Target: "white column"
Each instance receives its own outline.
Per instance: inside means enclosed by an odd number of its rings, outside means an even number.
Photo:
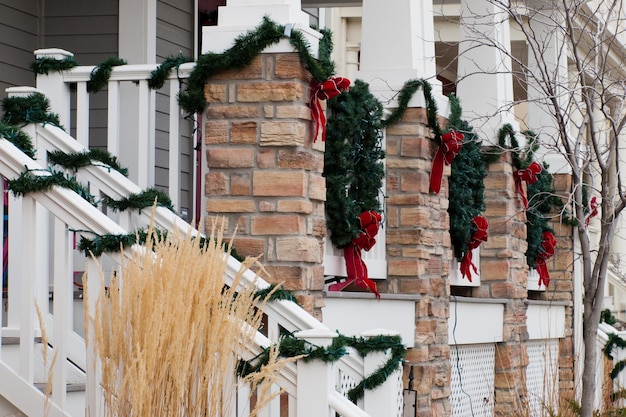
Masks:
[[[447,115],[447,102],[441,98],[441,84],[435,78],[436,72],[432,0],[396,0],[392,1],[370,0],[363,0],[362,32],[360,66],[356,77],[370,84],[370,91],[387,107],[398,107],[393,99],[407,80],[424,78],[433,86],[433,95],[441,99],[442,106],[438,109]],[[423,94],[415,94],[408,107],[424,107]]]
[[[321,34],[309,27],[309,16],[301,10],[301,0],[228,0],[226,6],[218,8],[218,26],[203,26],[202,43],[203,53],[211,52],[220,53],[231,47],[236,37],[253,29],[261,23],[264,16],[268,16],[272,20],[281,25],[293,24],[295,28],[303,33],[310,46],[310,52],[313,56],[317,56]],[[284,38],[278,43],[268,48],[263,52],[294,52],[293,47],[289,44],[288,39]]]
[[[567,46],[563,31],[563,26],[557,26],[552,18],[547,22],[542,18],[547,11],[532,16],[527,23],[535,35],[536,43],[541,49],[539,60],[533,46],[529,46],[528,57],[529,74],[527,78],[527,103],[528,107],[527,122],[528,128],[538,134],[542,147],[536,154],[538,160],[544,160],[549,164],[551,172],[568,173],[572,170],[559,149],[564,149],[560,145],[560,129],[554,116],[555,108],[551,100],[557,100],[562,113],[566,120],[575,115],[565,111],[569,107],[567,103],[568,97],[572,94],[567,91],[568,85]]]
[[[457,94],[463,109],[463,117],[469,121],[479,134],[485,144],[497,143],[497,133],[502,125],[508,123],[517,129],[512,110],[510,106],[513,102],[513,85],[511,69],[511,46],[508,14],[490,0],[461,0],[460,33],[458,60]]]
[[[317,360],[308,361],[300,360],[297,363],[297,394],[296,415],[302,417],[314,416],[325,417],[335,416],[335,413],[330,411],[329,400],[330,393],[334,388],[334,364],[328,363]],[[294,336],[305,340],[316,346],[323,347],[328,347],[337,334],[331,331],[322,331],[313,329],[296,332]]]
[[[70,128],[70,86],[64,82],[62,73],[54,71],[47,74],[37,74],[36,82],[36,86],[50,101],[51,112],[58,114],[62,126],[69,132]],[[35,58],[50,58],[58,60],[64,60],[73,57],[72,53],[62,49],[39,49],[34,51]]]
[[[401,382],[402,367],[388,376],[384,383],[373,389],[366,389],[364,394],[363,407],[364,411],[371,416],[388,416],[395,415],[400,407],[399,400],[402,389]],[[364,375],[368,376],[376,372],[382,365],[388,361],[391,356],[391,352],[388,350],[384,351],[370,352],[364,359]],[[399,336],[399,332],[395,331],[380,329],[376,329],[361,333],[361,336],[366,339],[381,336]]]

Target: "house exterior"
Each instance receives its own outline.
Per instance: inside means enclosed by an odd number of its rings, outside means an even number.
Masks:
[[[428,120],[427,102],[418,90],[399,121],[384,129],[385,164],[384,221],[375,246],[365,258],[381,295],[380,299],[353,286],[341,292],[328,291],[330,280],[342,276],[342,257],[329,241],[325,215],[326,183],[323,175],[325,143],[314,135],[309,104],[311,76],[288,41],[284,40],[255,57],[245,68],[222,72],[206,80],[204,94],[208,108],[190,125],[181,120],[178,187],[172,187],[170,148],[169,104],[176,90],[153,92],[153,151],[148,151],[148,176],[133,170],[145,151],[139,144],[126,150],[136,134],[133,112],[121,111],[119,125],[120,159],[131,167],[130,180],[178,194],[177,214],[189,222],[223,215],[239,255],[260,256],[265,268],[261,277],[291,290],[304,310],[331,330],[352,336],[378,328],[398,332],[408,349],[402,379],[404,415],[437,416],[500,415],[523,411],[537,417],[560,401],[577,397],[581,330],[581,287],[572,227],[558,222],[551,223],[558,242],[556,256],[547,262],[551,278],[549,287],[538,285],[536,276],[526,263],[526,214],[517,189],[512,158],[506,154],[489,165],[485,181],[485,217],[489,223],[488,238],[474,258],[480,273],[470,282],[458,272],[451,242],[447,177],[452,169],[445,168],[441,192],[432,194],[428,185],[433,161],[439,146]],[[265,16],[281,24],[293,23],[311,45],[317,45],[321,35],[308,27],[311,22],[334,31],[336,75],[365,81],[389,113],[398,108],[397,94],[409,79],[426,79],[432,85],[440,125],[445,126],[450,110],[447,93],[455,91],[469,121],[492,115],[499,104],[515,102],[522,93],[507,71],[470,77],[476,62],[503,62],[504,58],[496,48],[471,48],[464,52],[462,24],[479,18],[468,12],[485,3],[477,0],[455,2],[402,0],[395,1],[231,0],[219,5],[217,26],[197,28],[198,5],[191,1],[103,1],[94,6],[68,0],[0,2],[0,28],[12,42],[0,56],[0,95],[7,87],[45,85],[45,77],[35,77],[28,68],[37,49],[59,48],[73,53],[79,65],[96,65],[108,56],[118,56],[133,64],[157,64],[180,53],[194,57],[201,43],[201,53],[225,51],[238,35],[254,29]],[[541,118],[527,116],[542,111],[518,106],[473,126],[486,146],[495,144],[498,130],[505,124],[539,130],[545,127]],[[88,146],[112,148],[106,126],[110,119],[109,93],[89,96]],[[506,18],[489,23],[516,52],[525,53],[523,42]],[[557,160],[550,160],[556,192],[569,194],[572,178]],[[119,85],[120,102],[131,108],[141,106],[130,85]],[[80,135],[77,109],[67,113],[72,135]],[[19,411],[7,395],[0,403],[0,415]],[[616,273],[606,292],[617,297],[623,284]],[[619,310],[618,298],[611,303]]]

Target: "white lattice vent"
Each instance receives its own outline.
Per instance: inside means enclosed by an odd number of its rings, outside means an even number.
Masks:
[[[336,379],[337,383],[335,389],[343,396],[348,398],[348,392],[357,385],[357,381],[355,381],[353,377],[339,368],[337,368],[338,376]]]
[[[557,411],[558,401],[558,361],[559,343],[558,339],[548,339],[546,340],[532,340],[527,343],[528,365],[526,371],[526,381],[528,393],[528,405],[530,416],[535,417],[547,416],[552,412]]]
[[[494,400],[494,380],[495,344],[474,344],[472,345],[451,345],[451,404],[453,417],[466,417],[493,416]]]

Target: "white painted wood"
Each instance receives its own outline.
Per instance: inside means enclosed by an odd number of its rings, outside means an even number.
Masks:
[[[85,389],[86,401],[86,416],[98,416],[103,406],[100,391],[101,369],[95,349],[94,343],[87,343],[86,348],[86,355],[88,367],[86,370],[86,385]],[[101,282],[100,269],[94,260],[90,258],[87,265],[87,283],[89,296],[85,306],[90,321],[95,316],[97,300],[101,292]],[[95,335],[93,326],[89,325],[86,330],[86,340],[95,340]]]
[[[137,151],[138,151],[136,164],[137,170],[137,184],[140,188],[144,189],[150,186],[150,178],[149,171],[153,169],[153,165],[150,165],[151,156],[152,152],[151,148],[150,137],[148,130],[150,117],[149,113],[150,109],[150,104],[148,88],[146,81],[140,81],[139,88],[139,99],[137,111],[137,121],[138,125],[137,142]]]
[[[22,216],[21,232],[23,237],[22,242],[21,273],[13,276],[19,276],[21,282],[20,305],[20,338],[19,375],[29,383],[33,383],[34,373],[34,365],[33,361],[34,355],[35,322],[36,318],[35,313],[34,297],[35,291],[35,264],[29,254],[32,256],[32,245],[36,238],[36,203],[34,199],[28,195],[22,198]]]
[[[474,287],[479,287],[481,282],[480,273],[480,247],[473,249],[472,252],[472,257],[473,263],[477,268],[478,273],[474,273],[473,269],[471,269],[471,274],[472,282],[468,278],[462,276],[460,268],[460,263],[454,256],[450,262],[450,266],[449,283],[451,286]]]
[[[324,301],[325,305],[322,309],[323,315],[323,322],[330,330],[335,330],[344,335],[351,336],[358,336],[363,332],[372,328],[391,328],[400,335],[404,344],[410,347],[414,347],[415,339],[415,316],[416,300],[385,299],[377,300],[372,293],[369,298],[325,297]]]
[[[231,47],[238,36],[253,29],[261,23],[264,16],[268,16],[272,20],[283,25],[292,24],[295,29],[301,31],[309,45],[309,51],[313,56],[317,57],[321,37],[320,33],[310,28],[308,15],[302,11],[300,0],[229,0],[226,5],[218,9],[218,26],[203,26],[202,41],[203,53],[212,52],[220,53]],[[286,38],[262,51],[264,52],[293,52],[294,50]]]
[[[63,73],[52,71],[47,74],[37,74],[36,79],[36,88],[44,92],[50,103],[50,111],[58,115],[60,123],[69,131],[71,127],[70,116],[70,110],[71,106],[70,97],[70,85],[63,82]],[[34,54],[37,59],[42,58],[50,58],[58,60],[64,60],[75,56],[70,52],[62,49],[54,48],[49,49],[39,49],[34,51]]]
[[[180,134],[179,130],[180,120],[180,109],[177,101],[177,97],[180,87],[180,82],[176,79],[170,80],[169,97],[169,137],[168,182],[169,193],[173,206],[180,211],[180,145]]]
[[[53,335],[54,357],[51,369],[52,375],[52,399],[56,404],[65,409],[67,397],[66,393],[67,369],[66,364],[68,339],[67,334],[71,332],[73,299],[72,263],[70,258],[72,251],[72,240],[69,232],[65,224],[56,218],[54,224],[54,244],[53,248],[54,256],[53,272],[54,276],[54,296],[53,300],[54,310],[54,324]]]
[[[120,125],[120,111],[121,107],[120,103],[119,86],[119,82],[111,81],[108,84],[108,110],[107,133],[107,150],[113,155],[120,155],[120,137],[119,133]]]
[[[373,389],[366,389],[364,393],[363,409],[368,414],[372,416],[397,416],[400,408],[398,390],[398,381],[401,376],[402,372],[401,367],[386,377],[385,382]],[[385,351],[377,351],[371,352],[364,357],[364,375],[370,375],[377,371],[391,356],[390,350]],[[367,339],[379,336],[398,336],[398,332],[380,329],[367,331],[362,334],[363,338]]]
[[[447,100],[441,94],[441,84],[435,79],[436,71],[434,45],[434,27],[432,9],[432,0],[398,0],[391,2],[385,2],[378,0],[363,0],[362,9],[363,13],[359,71],[356,77],[370,84],[370,90],[383,104],[387,108],[397,107],[396,95],[407,80],[419,78],[428,79],[433,88],[433,95],[440,101],[439,110],[447,116]],[[415,94],[408,107],[425,107],[423,94]]]
[[[89,148],[89,96],[87,90],[87,82],[77,82],[76,101],[76,138],[80,144],[86,148]]]
[[[307,362],[300,359],[297,363],[297,415],[304,417],[311,416],[327,417],[334,416],[334,412],[331,411],[329,400],[329,395],[334,389],[334,364],[316,360]],[[336,333],[327,331],[310,330],[297,332],[293,335],[298,338],[303,339],[316,346],[325,347],[329,346],[337,335]]]
[[[565,305],[541,304],[529,304],[527,309],[526,320],[529,339],[552,339],[565,337]]]
[[[11,218],[9,225],[9,236],[12,236],[9,240],[9,268],[8,272],[9,276],[21,276],[22,254],[22,241],[24,238],[21,228],[23,221],[22,198],[16,198],[11,192],[9,195],[9,211]],[[20,296],[22,284],[22,280],[14,280],[9,287],[8,294],[7,328],[11,329],[20,329],[20,319],[21,301]]]
[[[484,302],[456,301],[453,299],[450,303],[450,316],[448,320],[448,344],[453,345],[470,344],[491,343],[498,342],[503,340],[503,324],[504,304],[489,302]],[[480,322],[480,327],[475,324]]]
[[[457,96],[463,98],[463,118],[469,121],[483,141],[484,145],[497,144],[497,132],[503,124],[508,123],[518,130],[512,110],[508,107],[513,101],[513,86],[510,55],[511,45],[510,31],[508,15],[495,3],[488,0],[461,0],[461,17],[458,65]],[[492,48],[491,41],[498,46]],[[490,39],[489,43],[484,41]]]
[[[534,268],[530,268],[528,272],[527,290],[538,291],[542,291],[543,293],[547,289],[544,283],[539,284],[539,275],[536,269]]]

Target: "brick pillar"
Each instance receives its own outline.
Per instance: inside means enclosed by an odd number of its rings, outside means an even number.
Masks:
[[[429,194],[429,175],[437,144],[432,139],[432,133],[428,127],[425,108],[409,108],[399,123],[388,128],[386,132],[387,172],[386,228],[388,271],[388,279],[378,285],[382,292],[409,294],[420,294],[421,298],[416,307],[416,347],[408,350],[406,367],[413,366],[418,397],[418,416],[450,416],[450,351],[448,343],[449,287],[448,281],[449,263],[452,255],[449,234],[448,202],[446,181],[450,171],[446,168],[442,190],[439,195]],[[410,373],[405,369],[405,377]]]
[[[527,246],[524,208],[515,186],[510,155],[507,153],[499,160],[489,165],[488,175],[485,181],[486,216],[489,222],[489,235],[488,242],[483,243],[481,251],[481,286],[473,291],[475,296],[486,298],[499,298],[507,300],[504,305],[503,341],[496,346],[495,376],[495,416],[503,416],[525,412],[519,408],[525,407],[527,398],[525,378],[528,361],[525,342],[528,337],[526,321],[526,291],[528,271],[525,254]]]
[[[574,318],[574,287],[573,276],[574,252],[573,239],[574,227],[562,223],[557,215],[550,225],[553,229],[557,242],[556,255],[547,262],[550,273],[550,284],[547,290],[536,294],[536,298],[549,301],[567,302],[565,309],[565,337],[559,340],[559,396],[561,400],[575,398],[576,384],[580,384],[575,378],[575,367],[576,359],[574,349],[574,338],[573,329],[575,329]],[[568,196],[572,189],[572,180],[570,174],[553,174],[553,186],[558,195]]]
[[[310,110],[307,106],[310,76],[303,68],[296,53],[260,54],[248,67],[238,71],[227,71],[207,81],[205,95],[208,105],[205,137],[207,166],[205,170],[206,222],[210,222],[215,215],[225,217],[228,224],[228,234],[237,229],[234,245],[238,253],[244,256],[260,256],[268,275],[264,277],[275,283],[284,282],[285,288],[294,292],[301,305],[319,318],[321,314],[323,284],[322,247],[325,230],[324,203],[326,193],[325,180],[322,176],[324,144],[320,141],[312,143]]]

